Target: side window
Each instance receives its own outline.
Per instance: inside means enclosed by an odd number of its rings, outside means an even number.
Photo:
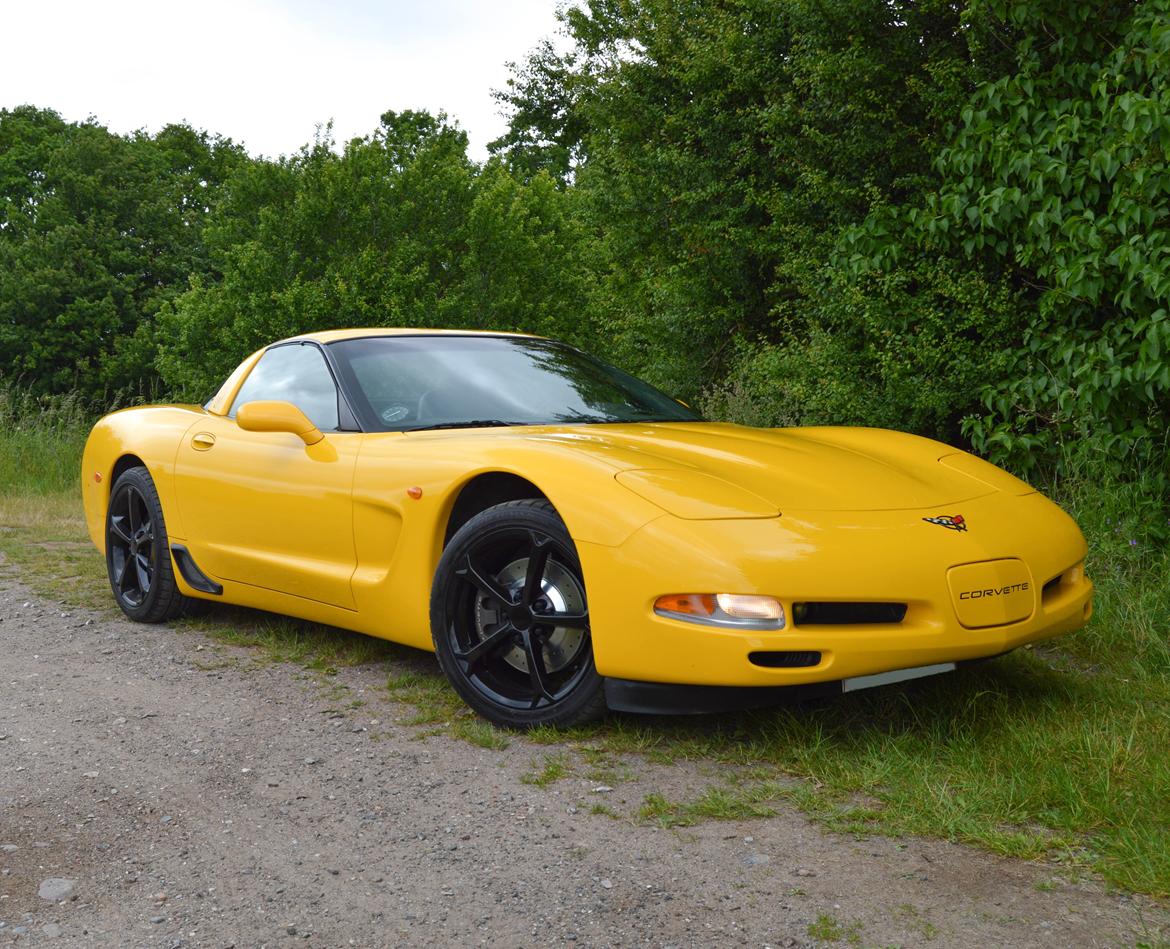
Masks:
[[[321,431],[335,431],[338,427],[339,421],[337,389],[323,356],[316,346],[289,344],[270,349],[261,358],[248,376],[238,393],[229,414],[234,417],[239,407],[248,402],[262,400],[286,401],[296,405]]]

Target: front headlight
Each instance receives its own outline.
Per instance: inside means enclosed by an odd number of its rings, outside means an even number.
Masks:
[[[673,594],[659,597],[654,604],[655,613],[666,617],[700,624],[729,628],[778,630],[785,628],[785,613],[782,603],[773,597],[751,594],[721,594]]]

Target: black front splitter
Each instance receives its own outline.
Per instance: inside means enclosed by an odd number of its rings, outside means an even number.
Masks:
[[[607,704],[611,710],[643,714],[688,715],[752,709],[800,702],[842,694],[841,681],[802,685],[769,687],[708,686],[645,682],[606,677],[604,685]]]
[[[763,708],[781,705],[791,705],[813,700],[839,696],[845,693],[844,680],[784,686],[711,686],[647,682],[606,677],[604,684],[607,705],[611,710],[643,714],[692,715]],[[988,661],[1006,653],[999,653],[990,656],[958,661],[954,665],[961,668]]]

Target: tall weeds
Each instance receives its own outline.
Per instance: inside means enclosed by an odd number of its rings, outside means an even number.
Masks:
[[[17,384],[0,380],[0,494],[51,494],[73,489],[78,485],[81,452],[93,418],[82,399],[75,395],[51,396],[34,396]]]

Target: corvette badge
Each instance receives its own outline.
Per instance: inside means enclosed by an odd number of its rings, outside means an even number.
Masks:
[[[957,514],[955,515],[946,515],[930,517],[924,517],[923,520],[929,523],[938,525],[955,531],[964,532],[968,529],[965,519],[962,515]]]

